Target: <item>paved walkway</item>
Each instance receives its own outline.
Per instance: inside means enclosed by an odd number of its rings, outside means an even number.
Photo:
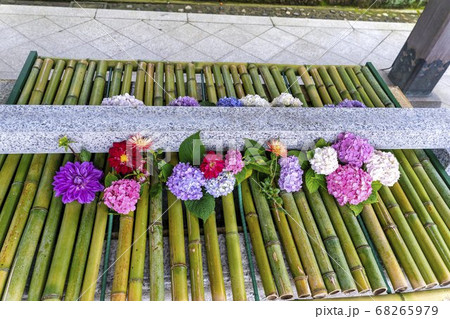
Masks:
[[[0,5],[0,79],[16,78],[30,50],[37,50],[40,55],[76,58],[169,60],[176,61],[230,61],[304,64],[360,64],[370,60],[378,69],[389,68],[413,28],[413,24],[397,23],[327,20],[292,18],[222,15],[141,11],[7,5]],[[440,83],[438,90],[450,101],[450,75],[448,71]]]

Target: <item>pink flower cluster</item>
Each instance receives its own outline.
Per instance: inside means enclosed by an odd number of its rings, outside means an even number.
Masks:
[[[231,172],[236,175],[237,174],[242,171],[243,167],[244,167],[244,163],[242,159],[242,155],[240,151],[231,149],[229,149],[225,157],[225,170]]]
[[[353,134],[353,133],[346,132],[338,134],[337,141],[331,146],[337,151],[339,160],[344,163],[353,165],[357,167],[361,167],[367,160],[369,160],[373,153],[374,149],[367,140]]]
[[[372,186],[371,188],[372,179],[370,175],[360,168],[352,165],[343,165],[326,177],[328,192],[335,197],[339,204],[342,206],[348,203],[354,205],[356,205],[368,199],[372,192]]]
[[[121,179],[123,180],[114,181],[109,187],[105,189],[103,199],[106,206],[121,214],[127,214],[132,211],[136,210],[136,204],[140,197],[140,184],[134,180],[130,179]]]

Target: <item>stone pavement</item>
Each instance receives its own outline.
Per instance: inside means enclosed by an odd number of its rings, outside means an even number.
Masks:
[[[413,28],[414,24],[292,18],[248,16],[121,10],[93,9],[38,6],[0,5],[0,79],[15,79],[19,72],[30,50],[37,50],[40,55],[76,58],[169,60],[174,61],[222,61],[306,64],[361,64],[371,60],[378,69],[389,68]],[[446,101],[450,101],[450,74],[448,71],[435,91]]]

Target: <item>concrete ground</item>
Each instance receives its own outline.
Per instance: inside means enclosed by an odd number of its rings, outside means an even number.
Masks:
[[[374,22],[273,17],[221,15],[206,14],[77,8],[7,5],[0,5],[0,79],[15,79],[18,75],[27,55],[30,50],[37,50],[39,55],[78,58],[119,59],[139,59],[185,61],[222,61],[306,64],[361,64],[371,60],[378,69],[389,68],[403,45],[414,25],[409,23]],[[447,105],[450,100],[450,74],[448,71],[435,90]]]

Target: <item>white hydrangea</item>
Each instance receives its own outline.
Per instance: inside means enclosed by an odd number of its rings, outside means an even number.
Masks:
[[[393,186],[397,182],[400,177],[399,164],[396,158],[392,153],[375,150],[373,154],[366,164],[366,169],[374,181],[379,181],[385,186]]]
[[[317,174],[321,174],[328,175],[334,172],[339,166],[339,164],[336,150],[333,147],[329,146],[328,147],[318,148],[315,150],[314,155],[310,162],[312,168]]]
[[[128,94],[128,93],[123,94],[125,95],[119,95],[108,98],[104,98],[101,105],[112,106],[132,106],[130,107],[144,106],[144,103],[133,96]]]
[[[215,198],[228,195],[233,191],[236,180],[234,176],[231,172],[224,171],[219,174],[217,178],[207,179],[205,186],[206,192],[213,196]]]
[[[269,107],[270,105],[268,101],[266,99],[262,98],[258,95],[250,95],[250,94],[240,99],[240,100],[244,106],[250,106],[265,107]]]
[[[299,99],[294,97],[289,93],[281,93],[280,95],[273,100],[271,105],[275,107],[299,107],[303,105],[303,104]]]

